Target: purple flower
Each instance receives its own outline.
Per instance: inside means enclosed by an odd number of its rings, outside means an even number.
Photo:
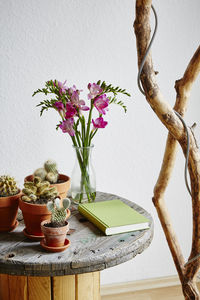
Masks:
[[[80,110],[87,111],[91,108],[87,107],[89,106],[83,105],[80,107]]]
[[[71,97],[70,99],[73,104],[78,107],[79,107],[80,103],[78,102],[80,102],[79,97],[79,92],[80,91],[76,90],[72,92]]]
[[[59,111],[64,110],[64,104],[60,101],[56,102],[55,101],[54,105],[57,109]]]
[[[92,119],[92,124],[93,122],[94,129],[101,128],[105,128],[108,123],[107,121],[103,121],[105,120],[101,117],[100,117],[95,120]]]
[[[64,120],[59,126],[61,129],[63,133],[69,133],[70,136],[74,136],[75,134],[74,127],[73,129],[74,120],[73,118],[69,118],[71,119]]]
[[[71,96],[71,101],[75,106],[81,110],[87,111],[90,108],[85,105],[85,101],[84,100],[80,100],[79,97],[79,91],[77,90],[73,92]]]
[[[89,83],[88,86],[88,88],[90,92],[88,95],[88,99],[90,100],[95,98],[97,95],[101,94],[103,90],[102,90],[100,86],[95,83]]]
[[[101,95],[97,98],[94,100],[94,105],[99,112],[100,114],[104,114],[104,115],[106,114],[106,110],[108,110],[109,99],[107,98],[106,94],[102,94],[104,95]]]
[[[78,91],[76,87],[76,85],[74,85],[68,89],[69,94],[71,94],[72,96],[73,92]]]
[[[66,79],[63,83],[59,81],[57,81],[58,86],[59,90],[59,92],[61,95],[65,93],[67,88],[65,85],[66,83]]]
[[[77,110],[76,109],[71,102],[67,102],[66,105],[66,113],[65,115],[66,119],[69,119],[73,117],[77,114]]]

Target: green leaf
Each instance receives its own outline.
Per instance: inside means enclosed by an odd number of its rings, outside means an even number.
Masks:
[[[98,80],[97,83],[97,85],[100,85],[101,84],[101,80]]]
[[[59,124],[56,125],[56,130],[58,130],[59,129],[61,124],[62,124],[62,121],[60,121]]]

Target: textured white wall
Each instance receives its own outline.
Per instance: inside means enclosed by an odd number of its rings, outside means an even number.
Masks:
[[[109,126],[97,135],[95,141],[95,149],[93,158],[97,176],[98,190],[119,194],[141,205],[153,215],[155,222],[155,235],[151,246],[141,255],[130,261],[102,272],[102,284],[164,276],[175,274],[175,269],[164,236],[151,200],[153,187],[158,176],[164,149],[167,132],[152,111],[136,86],[137,66],[135,39],[132,27],[134,16],[134,0],[84,0],[46,0],[40,1],[28,0],[0,0],[1,17],[0,22],[1,43],[0,48],[0,105],[0,149],[1,165],[0,174],[9,173],[15,176],[21,186],[25,175],[29,174],[47,158],[53,158],[57,160],[61,171],[70,175],[74,162],[70,138],[54,129],[58,118],[55,112],[49,112],[40,119],[39,110],[34,107],[41,98],[31,98],[32,92],[43,85],[46,80],[51,79],[68,80],[69,84],[76,83],[78,87],[86,89],[87,83],[102,79],[127,89],[133,97],[127,100],[128,112],[125,116],[119,107],[113,106],[108,115]],[[153,47],[153,57],[155,69],[159,71],[158,81],[167,100],[172,106],[175,100],[174,81],[182,76],[188,62],[198,45],[200,21],[199,17],[200,5],[199,0],[175,0],[161,1],[155,0],[154,5],[158,13],[159,25],[157,37]],[[183,182],[184,159],[180,150],[174,172],[166,197],[175,227],[179,235],[185,257],[189,254],[189,244],[191,240],[191,213],[190,200]],[[199,114],[199,82],[194,85],[186,119],[189,125],[198,120]]]

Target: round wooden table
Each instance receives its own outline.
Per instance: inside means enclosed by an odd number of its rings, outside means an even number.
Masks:
[[[19,225],[12,233],[0,233],[0,300],[100,300],[100,271],[107,268],[120,264],[131,259],[145,250],[151,242],[153,235],[153,223],[151,215],[138,205],[119,196],[106,193],[98,192],[97,194],[96,201],[119,199],[121,200],[148,218],[149,218],[150,228],[146,230],[137,231],[110,236],[106,236],[97,228],[80,214],[75,207],[72,207],[70,220],[70,231],[67,237],[71,243],[70,247],[63,252],[57,253],[51,253],[47,252],[41,247],[39,242],[32,241],[25,237],[22,231],[24,227],[23,220]]]

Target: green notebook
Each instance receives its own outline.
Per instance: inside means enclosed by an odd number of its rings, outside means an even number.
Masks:
[[[139,230],[145,229],[149,228],[149,220],[145,217],[121,201],[122,200],[111,200],[91,203],[79,204],[78,208],[79,212],[95,225],[102,231],[107,235],[117,234],[120,233]]]

